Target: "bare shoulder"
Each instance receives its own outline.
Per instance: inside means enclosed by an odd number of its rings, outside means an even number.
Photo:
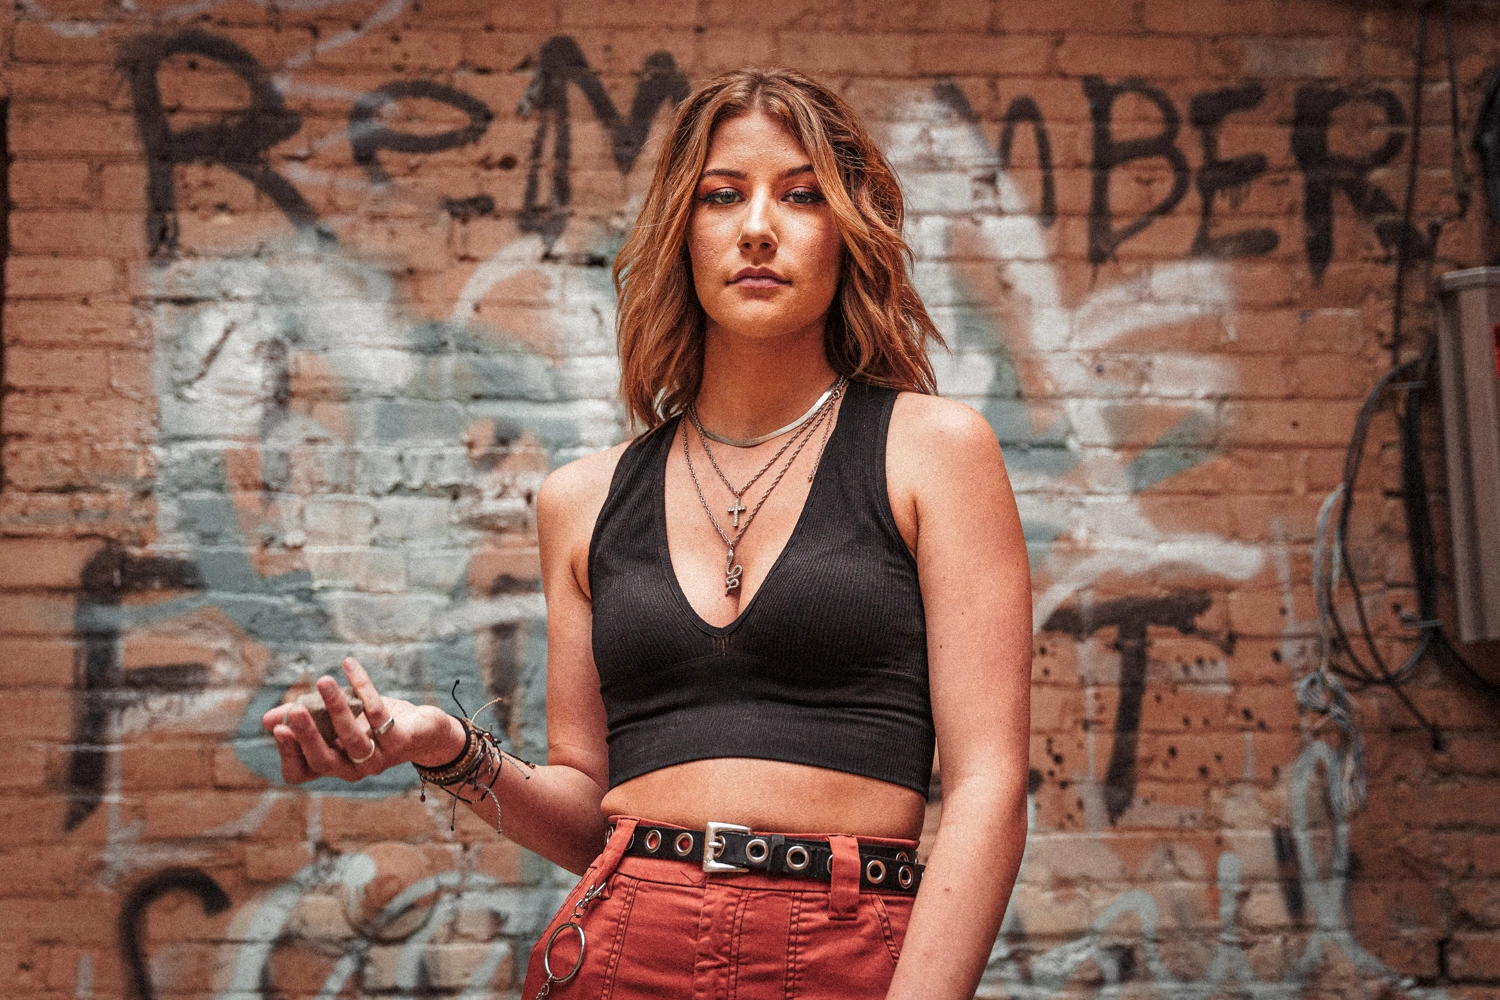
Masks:
[[[616,466],[631,442],[626,441],[603,451],[569,462],[550,473],[543,482],[537,497],[537,520],[542,543],[560,542],[569,547],[578,542],[580,531],[585,545],[607,496]]]
[[[902,392],[895,402],[887,438],[886,464],[887,492],[896,526],[912,551],[916,554],[923,525],[954,517],[953,510],[965,511],[975,498],[1010,497],[1009,487],[996,435],[982,415],[961,402],[916,392]]]
[[[964,403],[934,395],[903,391],[895,401],[888,437],[888,463],[934,471],[947,467],[962,468],[975,463],[996,463],[1000,461],[1000,451],[995,433],[983,416]]]

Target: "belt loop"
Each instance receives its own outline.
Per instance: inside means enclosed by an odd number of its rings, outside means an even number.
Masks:
[[[860,885],[860,859],[858,841],[853,837],[836,835],[828,837],[833,860],[829,896],[829,920],[854,920],[857,915]]]
[[[639,821],[635,818],[621,817],[614,821],[612,834],[603,851],[585,877],[594,884],[601,885],[606,882],[614,872],[632,841],[635,829]]]

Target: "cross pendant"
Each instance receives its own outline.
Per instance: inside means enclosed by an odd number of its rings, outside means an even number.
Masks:
[[[733,527],[739,528],[739,515],[747,509],[740,503],[740,499],[736,497],[733,504],[727,508],[727,512],[731,514],[733,519]]]

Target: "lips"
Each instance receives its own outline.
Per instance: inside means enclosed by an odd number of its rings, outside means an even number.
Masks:
[[[744,268],[735,274],[728,283],[746,288],[773,288],[791,284],[788,280],[769,268]]]

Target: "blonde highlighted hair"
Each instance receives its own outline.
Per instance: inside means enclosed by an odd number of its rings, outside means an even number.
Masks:
[[[613,274],[618,299],[617,336],[622,371],[620,393],[632,419],[649,429],[682,412],[697,394],[702,378],[705,316],[694,289],[686,247],[689,218],[715,126],[730,118],[759,110],[786,128],[805,149],[843,239],[838,290],[825,325],[825,350],[830,365],[841,374],[873,384],[926,393],[935,393],[935,378],[925,350],[930,341],[946,346],[912,285],[907,268],[913,257],[901,234],[904,204],[895,174],[853,110],[838,96],[796,70],[747,70],[728,72],[702,85],[678,107],[638,219],[615,260]]]

